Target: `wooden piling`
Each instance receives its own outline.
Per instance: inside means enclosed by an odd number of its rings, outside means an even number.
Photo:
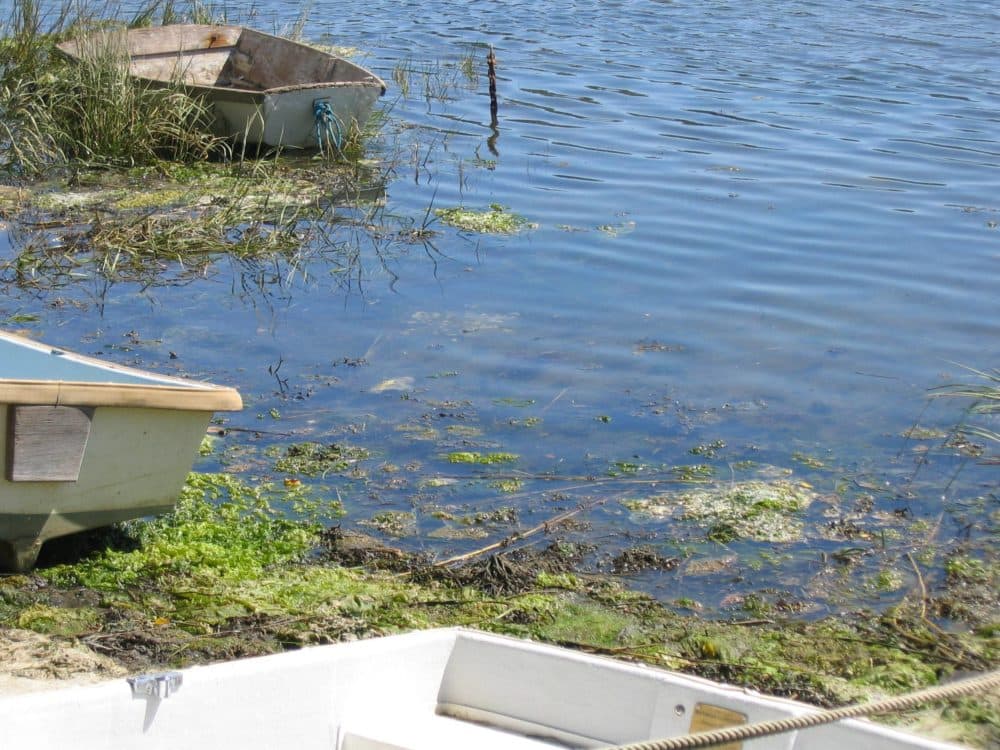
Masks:
[[[496,128],[498,123],[497,117],[498,107],[496,85],[496,57],[491,44],[487,58],[490,100],[491,122],[491,127]]]

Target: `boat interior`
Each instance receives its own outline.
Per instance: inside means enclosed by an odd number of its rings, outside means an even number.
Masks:
[[[0,333],[0,361],[4,365],[1,381],[54,381],[88,383],[104,383],[108,382],[153,385],[157,384],[184,385],[182,381],[158,376],[152,373],[144,373],[85,358],[44,344]],[[202,383],[191,382],[192,387],[202,387]]]
[[[112,43],[121,46],[130,59],[131,73],[135,76],[161,82],[177,82],[196,87],[225,88],[260,92],[291,87],[365,83],[373,79],[368,72],[351,62],[306,45],[237,26],[209,25],[179,25],[147,28],[83,38],[60,46],[70,56],[84,57],[96,48],[105,49]]]

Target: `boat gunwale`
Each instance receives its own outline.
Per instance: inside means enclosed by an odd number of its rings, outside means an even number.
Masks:
[[[382,96],[386,89],[384,84],[374,75],[375,80],[356,82],[321,82],[302,84],[295,84],[265,89],[252,89],[229,85],[222,86],[203,84],[180,84],[185,90],[195,92],[211,92],[215,94],[228,94],[238,96],[245,99],[258,99],[262,100],[269,96],[274,96],[299,91],[341,88],[379,88]],[[142,76],[135,76],[136,79],[159,85],[168,85],[168,82],[159,79]]]
[[[173,385],[149,385],[129,383],[27,380],[2,379],[0,383],[0,404],[16,405],[143,408],[185,411],[237,411],[242,409],[242,398],[234,388],[200,383],[189,386]]]

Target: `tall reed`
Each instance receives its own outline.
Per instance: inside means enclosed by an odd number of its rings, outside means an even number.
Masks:
[[[129,75],[129,62],[124,40],[124,24],[95,20],[94,16],[71,13],[68,5],[44,20],[34,0],[15,0],[15,12],[0,48],[3,53],[0,68],[0,166],[18,174],[38,174],[50,168],[76,162],[94,166],[129,166],[152,163],[163,157],[184,161],[202,159],[223,147],[222,141],[210,134],[211,112],[205,103],[186,94],[180,86],[162,87],[141,83]],[[83,46],[79,60],[68,60],[56,51],[56,43],[66,38],[104,27]]]

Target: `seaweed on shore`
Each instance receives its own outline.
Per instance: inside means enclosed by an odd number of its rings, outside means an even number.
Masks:
[[[701,675],[828,706],[899,693],[934,684],[954,673],[987,669],[1000,662],[997,607],[981,607],[978,619],[962,632],[946,632],[929,619],[940,596],[962,597],[962,582],[997,574],[993,567],[955,562],[955,590],[927,592],[927,599],[912,599],[882,614],[862,610],[813,621],[797,620],[774,609],[763,616],[709,619],[679,613],[644,594],[632,591],[616,577],[578,571],[578,551],[555,538],[546,546],[512,546],[447,566],[324,523],[316,516],[290,521],[274,509],[288,498],[282,489],[248,485],[229,476],[192,474],[176,513],[128,525],[127,533],[75,563],[54,565],[31,574],[0,578],[0,627],[32,630],[56,641],[73,640],[131,670],[188,665],[429,627],[460,625],[535,639]],[[1000,739],[1000,707],[995,697],[983,696],[897,716],[894,722],[935,724],[937,733],[984,748]],[[621,565],[671,564],[667,557],[642,547],[620,558]]]

